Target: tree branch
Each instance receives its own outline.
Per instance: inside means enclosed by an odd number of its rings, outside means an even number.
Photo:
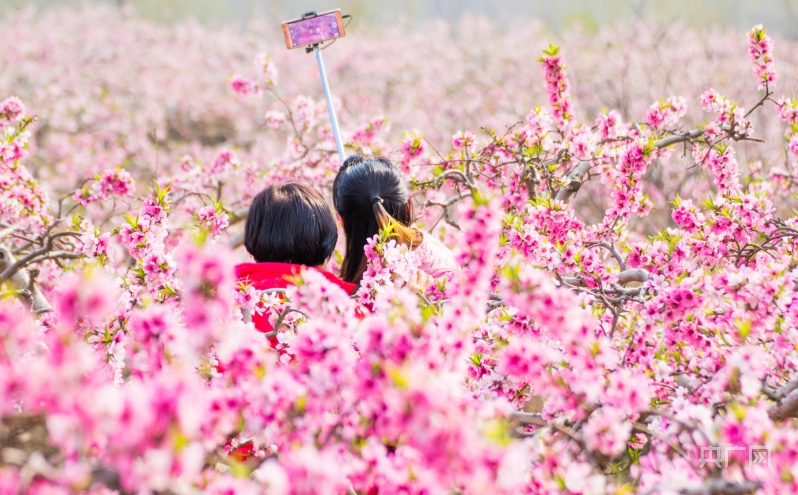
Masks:
[[[565,183],[556,194],[555,199],[564,202],[568,202],[573,195],[579,190],[584,180],[591,167],[590,161],[583,161],[568,174],[564,181]],[[655,147],[661,149],[676,144],[689,141],[698,137],[704,134],[704,130],[697,128],[684,134],[680,134],[659,140],[655,143]]]
[[[681,143],[686,142],[699,137],[704,134],[704,130],[698,128],[688,132],[684,134],[679,134],[666,138],[660,140],[655,143],[655,147],[661,149],[672,145]]]
[[[774,389],[767,384],[765,379],[763,379],[763,392],[766,396],[772,400],[777,401],[782,399],[791,392],[796,389],[798,389],[798,378],[797,378],[776,389]]]
[[[442,207],[447,208],[455,203],[460,200],[467,197],[471,197],[472,195],[471,191],[465,191],[465,192],[457,194],[453,196],[442,202],[429,200],[424,203],[424,207],[433,206],[438,206]]]
[[[510,415],[510,419],[518,422],[524,424],[532,424],[540,426],[546,426],[549,424],[547,420],[542,419],[541,415],[537,413],[532,413],[520,411],[513,411]]]
[[[47,237],[47,241],[42,243],[42,247],[32,251],[20,258],[6,264],[6,266],[0,274],[0,284],[12,277],[20,270],[32,262],[38,261],[35,258],[42,258],[48,255],[53,250],[55,241],[62,237],[79,237],[79,233],[66,231],[54,234]],[[63,252],[65,259],[75,253],[69,253]],[[4,247],[5,252],[10,256],[12,252]]]
[[[231,248],[235,248],[239,247],[244,244],[245,235],[245,231],[242,230],[242,231],[237,234],[231,238],[229,239],[228,244]]]
[[[633,269],[628,269],[617,273],[617,280],[619,285],[623,285],[634,282],[643,283],[649,280],[650,276],[649,272],[644,269],[638,268]],[[561,277],[562,282],[569,286],[576,287],[587,287],[587,284],[583,276],[579,275],[568,277]],[[606,292],[611,293],[618,293],[630,295],[634,293],[637,289],[635,289],[627,293],[626,290],[620,289],[605,289]]]
[[[721,479],[714,479],[711,483],[703,486],[692,488],[684,488],[678,491],[681,495],[749,495],[753,493],[761,487],[761,483],[748,481],[737,483],[731,483]]]
[[[609,251],[611,255],[615,258],[619,265],[620,271],[625,271],[627,268],[625,259],[622,256],[617,250],[614,245],[609,243],[605,241],[600,241],[589,244],[588,247],[592,247],[597,246],[601,247]]]
[[[249,211],[249,207],[244,207],[230,212],[229,224],[232,225],[239,222],[244,221],[248,218]]]
[[[591,165],[589,161],[583,161],[568,174],[565,179],[565,183],[556,194],[555,198],[557,201],[568,202],[573,195],[579,190],[583,182],[585,175],[589,172]]]
[[[633,282],[643,283],[649,280],[650,276],[649,272],[644,269],[638,268],[636,269],[631,269],[620,272],[617,276],[618,280],[618,284],[623,285]]]
[[[7,277],[0,277],[0,283],[8,281],[18,295],[34,313],[39,314],[43,312],[49,311],[51,307],[44,295],[40,292],[28,270],[21,269],[21,265],[14,257],[10,249],[4,246],[0,246],[0,269],[4,273],[8,272],[12,274]]]
[[[769,417],[775,422],[778,422],[790,418],[798,417],[795,413],[798,413],[798,390],[794,390],[788,394],[771,407],[768,412]]]

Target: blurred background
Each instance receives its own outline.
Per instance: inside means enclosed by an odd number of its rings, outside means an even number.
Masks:
[[[567,28],[575,22],[594,29],[608,23],[639,18],[665,23],[680,21],[692,27],[718,26],[746,30],[753,24],[762,23],[783,36],[793,38],[798,37],[798,0],[674,0],[664,1],[642,0],[561,0],[554,2],[519,0],[407,0],[403,2],[368,0],[93,0],[100,3],[132,6],[140,16],[153,20],[167,22],[191,16],[205,23],[233,23],[243,27],[252,17],[270,17],[276,20],[285,20],[311,10],[322,11],[337,8],[354,15],[352,27],[383,26],[399,19],[414,21],[438,18],[456,19],[464,13],[479,14],[498,21],[525,18],[540,18],[555,33]],[[3,0],[0,4],[0,15],[10,10],[32,5],[47,7],[86,4],[87,0]]]
[[[426,157],[448,152],[455,134],[466,129],[483,138],[487,129],[506,133],[537,107],[547,107],[549,98],[538,59],[549,42],[562,45],[576,116],[581,125],[593,126],[600,114],[613,110],[625,122],[644,122],[650,107],[675,94],[683,97],[688,111],[680,125],[685,129],[705,124],[712,116],[699,107],[700,96],[710,88],[749,109],[761,98],[749,58],[746,33],[756,24],[763,24],[774,39],[775,69],[779,77],[773,98],[798,94],[798,0],[562,0],[555,2],[520,0],[135,0],[0,0],[0,99],[16,94],[38,121],[32,127],[30,169],[56,193],[69,195],[97,171],[125,167],[142,185],[170,171],[194,170],[207,175],[224,163],[234,163],[244,174],[228,206],[246,203],[252,191],[245,186],[297,178],[325,187],[334,178],[328,161],[333,154],[326,108],[314,59],[300,50],[285,50],[280,23],[312,10],[319,12],[336,8],[353,15],[346,37],[323,52],[347,149],[399,158],[410,146],[423,146]],[[670,220],[670,201],[678,194],[683,198],[699,197],[712,181],[704,169],[695,165],[688,149],[676,149],[669,165],[649,168],[645,189],[657,209],[658,226]],[[770,109],[752,114],[756,137],[767,143],[738,143],[735,147],[742,170],[762,170],[798,178],[798,164],[787,155],[785,126]],[[602,218],[604,195],[586,190],[575,200],[581,215],[592,222]],[[792,208],[788,195],[779,206]]]

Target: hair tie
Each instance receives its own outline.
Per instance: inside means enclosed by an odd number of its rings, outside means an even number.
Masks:
[[[383,204],[383,199],[379,197],[372,197],[370,201],[370,202],[372,205],[378,202],[381,204]]]

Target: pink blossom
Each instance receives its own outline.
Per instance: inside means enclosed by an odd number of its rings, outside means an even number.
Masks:
[[[75,275],[68,277],[61,286],[58,294],[56,307],[61,321],[68,325],[77,326],[82,323],[93,325],[103,320],[110,313],[114,300],[114,294],[117,290],[117,286],[108,277],[101,274],[96,275],[82,279]]]
[[[262,53],[255,57],[254,62],[255,67],[259,74],[260,83],[268,87],[277,85],[278,70],[275,64],[271,62],[269,54]]]
[[[258,90],[256,83],[240,75],[237,74],[231,77],[230,86],[233,91],[239,94],[244,95],[248,95],[257,94]]]
[[[779,111],[779,115],[782,120],[790,124],[798,124],[798,100],[794,99],[787,99],[786,97],[782,97],[777,102],[777,107]]]
[[[80,188],[71,197],[82,205],[86,205],[105,200],[112,196],[123,197],[130,196],[135,190],[134,182],[129,172],[123,169],[116,169],[114,170],[106,170],[102,176],[98,176],[95,181]]]
[[[749,53],[753,66],[753,73],[757,78],[759,82],[757,89],[770,88],[774,88],[778,77],[773,68],[774,64],[772,55],[773,41],[767,34],[761,25],[757,25],[748,33],[749,45]]]
[[[111,236],[110,232],[104,232],[97,236],[85,234],[81,237],[81,242],[83,246],[82,252],[88,256],[95,257],[106,255],[108,249]]]
[[[260,297],[255,288],[251,285],[247,285],[239,288],[237,292],[236,304],[243,309],[253,311],[260,299]]]
[[[674,126],[678,121],[686,112],[686,104],[684,98],[678,97],[671,97],[666,100],[655,103],[649,108],[647,118],[649,125],[658,129],[665,127]]]
[[[564,59],[560,54],[560,48],[556,46],[550,45],[549,50],[544,51],[544,55],[539,61],[544,70],[544,74],[550,103],[552,107],[553,114],[557,120],[558,129],[563,131],[570,127],[573,117],[572,103],[570,97],[570,84],[565,71],[566,64]]]
[[[144,201],[143,207],[141,213],[148,218],[154,223],[158,223],[162,221],[166,216],[166,212],[163,206],[158,202],[151,196],[148,196]]]
[[[208,172],[212,174],[219,173],[228,173],[233,169],[240,166],[240,161],[234,151],[228,149],[224,149],[218,153],[212,164],[208,169]]]
[[[402,158],[401,161],[401,166],[406,174],[409,170],[409,165],[416,159],[422,156],[422,155],[426,150],[422,135],[416,131],[406,133],[401,142],[401,146],[400,150]]]
[[[197,215],[199,222],[210,226],[210,230],[213,235],[217,235],[229,225],[228,216],[225,212],[220,213],[215,206],[206,206],[197,211]]]
[[[281,112],[277,111],[270,111],[265,114],[264,119],[271,128],[277,128],[285,122],[286,118],[285,114]]]
[[[25,106],[19,98],[15,96],[10,96],[0,103],[0,130],[7,123],[18,122],[25,114]]]
[[[467,131],[460,131],[453,136],[452,141],[452,147],[456,150],[461,150],[469,146],[473,145],[474,141],[474,136],[471,132]]]
[[[130,195],[134,191],[133,180],[129,173],[123,169],[118,169],[114,171],[106,171],[100,180],[99,186],[101,191],[106,194],[122,197]]]
[[[592,413],[585,426],[585,440],[588,447],[592,450],[596,450],[609,457],[613,457],[623,452],[625,449],[631,433],[631,424],[624,420],[624,413],[619,409],[603,408],[598,411]]]
[[[616,110],[612,110],[607,113],[601,113],[596,120],[595,124],[598,128],[602,139],[608,139],[616,136],[617,127],[621,122],[620,114]]]

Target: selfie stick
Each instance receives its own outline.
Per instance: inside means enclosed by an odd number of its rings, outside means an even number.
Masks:
[[[337,151],[342,164],[345,160],[345,156],[336,114],[332,101],[332,98],[326,73],[319,44],[314,44],[311,49],[315,52],[325,96],[327,103],[328,111],[332,129],[334,135]],[[306,51],[310,52],[310,46]]]

